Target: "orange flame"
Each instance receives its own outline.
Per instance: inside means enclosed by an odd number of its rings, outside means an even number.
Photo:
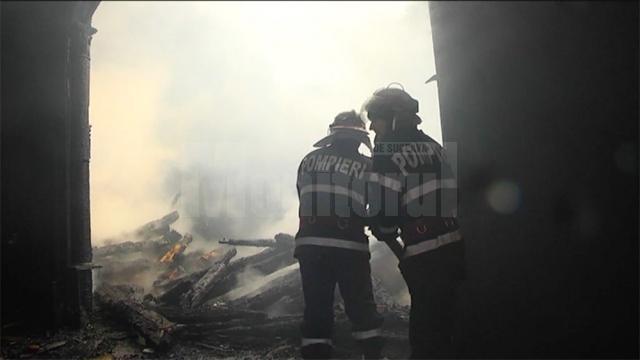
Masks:
[[[181,243],[177,243],[166,253],[161,257],[160,262],[162,263],[166,263],[168,264],[173,263],[176,257],[184,252],[186,248],[186,245]]]
[[[204,262],[208,262],[209,261],[217,254],[215,250],[211,250],[211,251],[207,253],[200,256],[200,260]]]

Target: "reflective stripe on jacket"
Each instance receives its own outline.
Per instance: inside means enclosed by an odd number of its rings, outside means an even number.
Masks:
[[[373,174],[369,177],[374,180],[370,185],[369,195],[372,231],[383,236],[388,229],[399,228],[402,240],[405,245],[405,257],[416,255],[423,252],[430,251],[462,239],[456,218],[457,210],[457,182],[441,146],[421,131],[416,129],[404,129],[393,133],[383,139],[377,139],[373,155]]]
[[[358,152],[358,146],[351,144],[335,143],[329,146],[318,149],[308,154],[302,161],[298,169],[297,187],[300,204],[299,209],[300,226],[296,236],[296,254],[299,247],[314,246],[323,246],[353,250],[369,253],[368,239],[364,232],[367,203],[367,176],[371,168],[371,160]]]

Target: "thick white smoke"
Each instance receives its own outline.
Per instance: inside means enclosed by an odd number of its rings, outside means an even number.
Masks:
[[[96,246],[104,239],[134,228],[177,208],[182,216],[175,229],[182,232],[199,228],[210,237],[269,237],[278,232],[295,233],[297,225],[295,179],[298,163],[315,141],[326,134],[327,126],[338,112],[358,108],[374,90],[393,81],[401,82],[412,95],[421,101],[422,128],[436,139],[441,139],[435,83],[423,84],[435,72],[427,2],[305,2],[241,3],[221,2],[101,2],[92,21],[98,30],[93,39],[90,118],[92,126],[91,199],[93,241]]]

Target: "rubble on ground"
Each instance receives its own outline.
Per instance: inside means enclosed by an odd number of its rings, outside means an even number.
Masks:
[[[148,223],[107,245],[94,248],[94,263],[101,266],[96,275],[94,296],[98,321],[119,325],[120,342],[113,340],[113,333],[106,334],[100,343],[91,345],[79,353],[79,357],[97,357],[108,348],[105,358],[148,358],[172,356],[182,357],[203,356],[209,358],[296,358],[300,336],[299,331],[304,305],[301,282],[297,262],[293,256],[294,236],[282,233],[275,235],[273,239],[223,239],[206,249],[190,249],[194,238],[189,234],[181,234],[170,227],[180,217],[176,210],[159,219]],[[391,328],[397,329],[389,342],[405,350],[408,308],[397,305],[379,280],[373,277],[373,285],[376,302]],[[350,349],[355,349],[349,336],[350,327],[340,297],[336,295],[336,337],[342,336],[344,349],[337,348],[337,356],[351,357]],[[74,357],[61,341],[70,340],[58,340],[22,353],[32,357],[56,357],[55,350],[67,357]],[[240,247],[263,248],[256,253],[238,257]],[[77,348],[76,344],[67,348]]]

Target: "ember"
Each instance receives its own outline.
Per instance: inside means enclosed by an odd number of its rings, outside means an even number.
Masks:
[[[201,256],[200,259],[202,262],[207,263],[211,261],[211,259],[217,255],[217,253],[215,250],[211,250],[211,251]]]

